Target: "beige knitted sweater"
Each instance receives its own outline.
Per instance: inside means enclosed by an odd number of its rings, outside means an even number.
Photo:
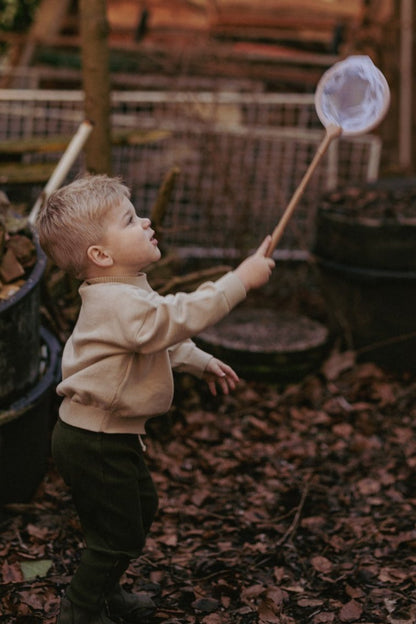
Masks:
[[[92,431],[114,433],[145,433],[145,422],[149,417],[165,413],[170,408],[173,396],[173,370],[201,376],[211,356],[197,347],[190,338],[221,319],[247,295],[241,280],[231,271],[215,282],[207,282],[192,293],[181,293],[162,297],[151,288],[144,273],[136,277],[98,278],[84,282],[80,288],[82,304],[76,325],[64,348],[62,360],[62,380],[56,391],[64,398],[60,407],[60,418],[66,423]]]

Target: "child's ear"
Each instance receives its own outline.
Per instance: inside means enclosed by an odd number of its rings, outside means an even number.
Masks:
[[[100,246],[96,245],[91,245],[87,250],[87,255],[90,261],[96,265],[103,268],[113,266],[113,259],[106,249]]]

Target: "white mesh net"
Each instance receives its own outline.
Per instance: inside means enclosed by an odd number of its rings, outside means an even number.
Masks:
[[[315,102],[317,113],[323,125],[327,126],[332,124],[342,127],[343,134],[352,135],[363,134],[374,128],[384,116],[388,108],[390,99],[390,92],[386,79],[367,55],[348,56],[345,60],[337,63],[323,75],[318,85],[315,96]]]

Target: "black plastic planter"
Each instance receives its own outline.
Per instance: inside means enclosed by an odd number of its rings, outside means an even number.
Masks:
[[[389,271],[364,269],[330,262],[321,258],[317,260],[321,276],[322,290],[326,295],[335,331],[341,330],[347,340],[347,346],[356,350],[360,359],[373,361],[387,369],[399,371],[416,371],[416,272]]]
[[[33,233],[33,239],[37,249],[37,261],[25,283],[12,297],[0,303],[0,406],[9,405],[11,400],[19,396],[36,382],[39,373],[40,333],[40,285],[46,264],[46,257],[40,247],[35,233]]]
[[[40,351],[46,351],[46,358],[40,356],[37,374],[37,381],[33,387],[16,400],[6,409],[0,411],[0,505],[25,502],[30,500],[44,475],[46,470],[50,447],[50,432],[52,421],[52,399],[55,387],[59,377],[61,347],[56,338],[44,328],[40,328]],[[46,369],[39,373],[43,365]]]
[[[324,198],[317,215],[315,244],[313,251],[321,278],[322,291],[326,298],[333,331],[343,333],[347,347],[357,350],[359,358],[373,361],[389,369],[401,371],[416,369],[416,179],[386,179],[359,189],[347,189],[335,192]]]
[[[351,188],[333,192],[324,197],[317,213],[314,250],[318,256],[342,265],[387,271],[416,271],[416,178],[402,179],[383,179],[360,188]]]

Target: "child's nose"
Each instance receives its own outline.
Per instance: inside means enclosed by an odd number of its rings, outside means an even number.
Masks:
[[[143,218],[142,221],[142,227],[145,228],[145,229],[150,227],[151,223],[151,222],[149,218]]]

